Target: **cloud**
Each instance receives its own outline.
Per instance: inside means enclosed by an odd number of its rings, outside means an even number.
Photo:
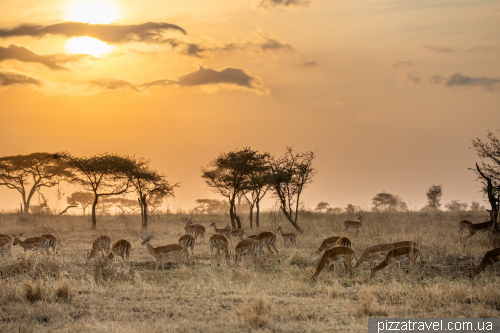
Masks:
[[[168,31],[177,31],[186,34],[186,31],[178,25],[161,22],[149,22],[137,25],[92,24],[77,22],[63,22],[58,24],[46,25],[47,26],[29,24],[20,26],[10,29],[0,29],[0,38],[15,37],[24,36],[39,37],[50,35],[58,35],[68,37],[80,37],[85,36],[92,37],[111,44],[117,44],[131,42],[141,42],[158,44],[165,43],[173,44],[175,39],[165,37],[164,33]]]
[[[475,46],[467,50],[468,54],[469,53],[481,51],[487,53],[485,52],[489,52],[496,49],[494,48],[496,47],[489,46]]]
[[[260,33],[257,33],[265,40],[262,42],[257,44],[263,51],[274,50],[294,50],[294,48],[289,44],[282,43],[275,39],[268,38],[264,36]]]
[[[4,69],[0,67],[0,86],[5,87],[16,85],[28,85],[35,86],[39,87],[43,85],[42,81],[38,79],[28,75],[19,72],[13,71],[4,70]]]
[[[397,63],[396,63],[392,65],[393,68],[402,67],[407,67],[415,65],[413,61],[402,61]]]
[[[312,67],[320,65],[314,60],[310,60],[312,61],[308,61],[301,64],[302,66],[307,67]]]
[[[153,86],[160,85],[178,85],[179,87],[212,86],[225,85],[231,88],[239,88],[248,89],[257,92],[266,94],[270,91],[263,86],[263,82],[259,77],[253,76],[248,73],[243,69],[233,68],[225,68],[220,71],[200,66],[198,70],[194,72],[186,74],[174,80],[168,79],[157,80],[142,84],[141,87],[146,89]]]
[[[140,93],[140,91],[132,81],[123,79],[113,78],[103,78],[101,79],[97,79],[88,81],[91,86],[98,87],[105,91],[108,90],[134,91]]]
[[[464,86],[470,86],[481,87],[487,90],[492,91],[499,86],[500,78],[490,77],[482,76],[484,77],[473,77],[465,76],[460,73],[455,73],[447,78],[439,75],[432,76],[429,81],[435,84],[445,85],[445,87]]]
[[[436,47],[428,45],[423,45],[423,47],[429,50],[444,53],[448,53],[454,51],[451,48],[445,47],[444,46],[440,47]]]
[[[265,11],[271,11],[278,8],[304,8],[308,7],[311,3],[311,1],[309,0],[261,0],[255,5],[255,9],[257,9]]]
[[[8,47],[0,47],[0,61],[10,59],[12,59],[24,62],[34,62],[42,64],[53,70],[70,70],[62,65],[71,62],[76,62],[86,58],[90,59],[95,58],[89,55],[81,54],[70,55],[64,54],[42,55],[36,53],[29,49],[22,46],[12,45]]]
[[[419,83],[420,83],[421,79],[417,74],[413,73],[409,73],[408,72],[407,81],[410,81],[416,84]]]

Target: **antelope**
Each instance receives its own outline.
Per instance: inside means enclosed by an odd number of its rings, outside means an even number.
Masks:
[[[340,246],[351,247],[351,241],[346,237],[340,237],[336,242],[336,247]]]
[[[216,227],[216,223],[212,221],[211,222],[210,226],[213,227],[214,231],[215,234],[219,234],[223,235],[227,237],[230,237],[231,233],[231,229],[230,229],[228,224],[227,227],[222,229],[217,229]]]
[[[186,235],[181,236],[178,241],[180,245],[181,245],[187,250],[190,246],[193,256],[194,252],[195,238],[192,236],[188,234],[184,234]]]
[[[379,244],[369,247],[367,247],[362,254],[360,258],[359,258],[354,266],[356,268],[360,266],[364,261],[371,260],[372,264],[371,267],[375,267],[375,259],[383,259],[387,256],[388,252],[395,248],[393,244]]]
[[[239,239],[241,240],[245,238],[245,231],[240,228],[236,228],[238,229],[232,229],[230,234],[231,238]]]
[[[45,250],[47,254],[51,254],[52,253],[48,250],[49,240],[43,237],[35,237],[27,238],[23,241],[21,241],[18,237],[22,237],[22,233],[18,236],[12,235],[14,236],[14,240],[13,244],[14,246],[18,244],[23,248],[25,253],[28,250],[34,251],[41,250]]]
[[[164,246],[160,246],[155,248],[151,246],[150,242],[153,238],[152,233],[148,236],[141,236],[142,241],[141,245],[147,246],[149,252],[156,260],[156,265],[155,269],[158,269],[160,262],[164,271],[164,260],[174,258],[180,266],[181,262],[183,264],[189,259],[189,255],[187,250],[182,246],[178,244],[172,244]],[[186,260],[183,260],[183,257],[186,257]]]
[[[469,277],[473,282],[475,278],[479,273],[480,273],[488,266],[492,265],[492,266],[496,263],[500,261],[500,248],[496,248],[494,249],[486,252],[483,258],[479,264],[479,265],[474,268],[469,275]]]
[[[186,224],[185,229],[185,233],[191,235],[195,238],[195,242],[196,242],[198,235],[199,237],[200,235],[203,240],[202,244],[204,241],[205,227],[200,224],[191,224],[191,222],[192,218],[188,219],[189,218],[185,218],[185,220],[184,220]]]
[[[51,234],[44,234],[40,236],[49,240],[48,248],[52,248],[52,250],[54,253],[55,255],[56,251],[55,252],[56,248],[57,241],[56,237]]]
[[[273,254],[271,247],[272,246],[276,252],[276,257],[279,263],[278,252],[278,251],[276,247],[276,236],[274,233],[270,232],[261,232],[255,239],[258,244],[259,249],[259,253],[264,246],[265,245],[269,252]]]
[[[131,248],[131,244],[126,240],[121,239],[115,242],[111,248],[110,252],[107,258],[108,261],[111,261],[114,257],[115,261],[118,256],[121,256],[124,262],[129,260],[129,255]],[[126,260],[125,258],[126,255]]]
[[[323,241],[317,252],[317,254],[321,253],[323,251],[327,250],[336,246],[336,243],[339,238],[341,238],[342,237],[335,236],[327,238]]]
[[[280,234],[285,245],[287,241],[294,245],[295,247],[296,245],[296,235],[293,233],[283,233],[283,230],[281,225],[280,225],[277,230]]]
[[[362,219],[364,216],[364,215],[358,217],[358,221],[347,220],[343,222],[345,229],[344,231],[346,231],[349,229],[354,229],[358,232],[362,225]]]
[[[376,266],[372,268],[370,278],[374,276],[376,272],[388,266],[389,266],[389,269],[400,263],[405,261],[409,261],[413,269],[416,269],[417,273],[421,276],[423,282],[423,276],[421,275],[419,267],[416,260],[420,253],[419,249],[412,246],[405,246],[403,247],[395,248],[389,251],[384,259],[381,263]],[[401,272],[398,268],[399,275],[401,276]]]
[[[467,220],[463,220],[459,222],[459,234],[464,230],[468,230],[469,226],[473,223]]]
[[[5,234],[0,234],[0,238],[3,237],[9,238],[11,240],[13,239],[9,236]]]
[[[256,239],[258,236],[258,234],[253,234],[255,235],[251,235],[244,238],[252,239],[256,240]]]
[[[229,265],[229,260],[230,256],[229,249],[229,241],[227,237],[223,235],[219,234],[215,234],[210,237],[209,241],[210,245],[210,252],[212,257],[213,255],[213,249],[217,248],[216,257],[219,257],[220,253],[221,249],[222,250],[225,256],[227,265]]]
[[[11,247],[12,241],[11,243],[11,238],[9,237],[0,236],[0,252],[5,252],[3,253],[11,254]]]
[[[482,222],[483,223],[472,224],[468,226],[469,234],[465,239],[464,242],[464,247],[466,247],[466,241],[477,233],[485,233],[492,232],[495,226],[498,211],[494,210],[486,210],[489,212],[490,216],[490,221]]]
[[[401,247],[409,246],[410,247],[419,248],[418,244],[412,241],[402,241],[398,242],[390,243],[392,245],[396,248]]]
[[[87,252],[87,258],[88,260],[94,257],[99,252],[101,252],[103,257],[107,256],[110,249],[111,243],[111,238],[107,236],[103,235],[99,237],[93,242],[92,249],[90,252],[91,253]]]
[[[253,259],[256,266],[257,264],[257,256],[259,249],[259,245],[257,241],[251,238],[245,238],[238,243],[235,248],[235,265],[238,266],[240,261],[242,260],[243,256],[250,255]]]
[[[352,265],[352,260],[356,252],[350,247],[339,246],[339,247],[330,248],[324,252],[318,264],[315,272],[310,271],[313,277],[317,279],[320,273],[326,266],[330,267],[336,263],[344,263],[344,267],[350,270],[352,280],[354,277],[354,269]]]

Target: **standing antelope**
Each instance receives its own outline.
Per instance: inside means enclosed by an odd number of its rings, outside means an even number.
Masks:
[[[326,265],[328,267],[337,263],[344,263],[345,269],[349,269],[351,275],[351,279],[355,278],[354,277],[354,269],[352,265],[352,260],[355,254],[355,252],[352,248],[348,247],[339,246],[326,250],[323,254],[318,264],[315,272],[310,271],[313,276],[317,279],[320,273]]]
[[[389,251],[390,251],[395,248],[393,244],[379,244],[369,247],[367,247],[362,254],[360,258],[359,258],[354,266],[356,269],[360,265],[365,261],[370,260],[372,264],[371,263],[371,267],[375,267],[375,260],[378,259],[385,259]]]
[[[185,218],[184,220],[186,224],[185,229],[185,233],[192,235],[195,239],[195,243],[196,241],[198,236],[201,236],[202,240],[202,243],[204,243],[205,227],[200,224],[191,224],[191,222],[192,218],[188,219],[189,218]]]
[[[178,265],[184,264],[189,258],[188,250],[179,244],[172,244],[164,246],[160,246],[155,248],[151,246],[150,242],[153,238],[152,233],[148,236],[141,236],[142,241],[141,245],[147,246],[149,252],[156,260],[156,265],[155,269],[158,269],[160,262],[164,271],[164,260],[173,258],[177,261]],[[186,260],[183,260],[183,257],[186,257]]]
[[[115,242],[111,248],[110,252],[107,258],[108,261],[111,261],[114,257],[115,261],[118,256],[121,256],[124,262],[129,260],[129,256],[131,248],[131,244],[126,240],[121,239]],[[126,259],[125,261],[125,257],[126,255]]]
[[[317,254],[321,253],[323,251],[327,250],[336,246],[336,243],[339,238],[342,238],[337,236],[331,236],[333,237],[326,238],[322,243],[317,252]]]
[[[98,252],[102,253],[103,258],[108,255],[110,249],[111,243],[111,238],[105,235],[103,235],[99,237],[93,242],[92,249],[89,254],[87,251],[87,258],[88,260],[96,256]]]
[[[178,241],[180,245],[182,245],[186,250],[189,248],[191,248],[192,254],[193,256],[194,252],[195,238],[192,236],[188,234],[184,234],[186,235],[181,236]]]
[[[490,216],[490,221],[482,222],[483,223],[472,224],[468,226],[469,234],[465,239],[464,242],[464,247],[466,247],[466,241],[477,233],[486,233],[493,232],[493,230],[495,226],[498,214],[498,211],[494,210],[486,210],[489,212]]]
[[[18,244],[23,248],[25,253],[28,249],[29,250],[33,251],[42,250],[46,251],[47,255],[52,253],[48,250],[49,240],[43,237],[35,237],[27,238],[23,241],[21,241],[18,237],[22,237],[22,233],[18,236],[12,235],[14,236],[14,240],[13,244],[14,246]]]
[[[283,230],[281,225],[280,225],[277,230],[280,234],[285,245],[288,242],[293,245],[296,246],[296,235],[293,233],[283,233]]]
[[[218,229],[216,228],[216,224],[214,221],[210,221],[213,222],[209,225],[212,227],[213,227],[214,231],[215,234],[219,234],[223,235],[227,237],[230,237],[231,235],[231,230],[229,227],[229,225],[225,226],[227,227],[222,229]]]
[[[55,255],[56,251],[56,247],[57,241],[56,237],[51,234],[44,234],[40,236],[49,240],[48,247],[48,248],[52,248],[52,250],[54,253]]]
[[[354,229],[358,232],[362,225],[362,219],[364,216],[364,215],[358,217],[358,221],[347,220],[343,222],[345,229],[344,231],[346,231],[349,229]]]
[[[264,245],[265,245],[269,252],[273,253],[271,246],[273,247],[276,252],[276,257],[279,263],[278,252],[278,251],[276,247],[276,236],[274,233],[270,232],[263,232],[259,234],[258,235],[255,239],[258,244],[259,248],[259,254]]]
[[[11,238],[9,237],[0,236],[0,252],[5,252],[3,253],[11,254],[11,247],[12,241],[11,243]]]
[[[336,247],[340,246],[351,247],[351,241],[346,237],[340,237],[336,242]]]
[[[238,243],[235,248],[235,262],[236,266],[238,266],[240,261],[242,260],[243,256],[249,255],[253,258],[255,266],[256,264],[257,266],[257,256],[259,249],[259,245],[257,241],[251,238],[245,238]]]
[[[494,249],[486,252],[483,258],[479,264],[479,265],[474,268],[469,275],[469,278],[472,280],[488,266],[493,265],[498,262],[500,262],[500,248],[496,248]]]
[[[404,247],[394,248],[388,252],[386,258],[379,264],[373,268],[372,267],[370,278],[374,276],[376,272],[388,266],[389,266],[389,269],[394,267],[395,265],[408,260],[413,270],[411,271],[416,270],[421,277],[423,282],[423,276],[421,275],[419,267],[416,261],[417,257],[420,253],[419,249],[412,246],[406,246]],[[398,268],[399,275],[401,276],[401,272]]]
[[[210,245],[210,252],[212,257],[213,255],[213,249],[217,248],[216,257],[219,257],[220,253],[221,249],[222,250],[225,256],[227,265],[229,265],[229,260],[230,256],[229,249],[229,241],[227,237],[223,235],[219,234],[215,234],[210,237],[209,241]]]

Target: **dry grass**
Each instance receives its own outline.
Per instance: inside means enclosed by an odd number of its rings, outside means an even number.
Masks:
[[[90,231],[90,218],[79,216],[35,216],[31,222],[20,222],[15,214],[0,214],[0,232],[30,236],[52,233],[61,240],[61,249],[55,257],[31,252],[25,254],[18,246],[13,247],[13,256],[3,255],[0,262],[0,331],[31,332],[140,332],[199,332],[242,331],[301,332],[342,331],[366,332],[367,317],[499,317],[500,311],[499,269],[486,269],[472,285],[466,276],[492,246],[486,235],[478,235],[470,239],[466,250],[458,233],[458,221],[466,218],[475,222],[483,221],[483,216],[459,216],[452,213],[367,213],[361,232],[343,232],[342,222],[355,216],[319,214],[304,212],[299,221],[305,232],[297,237],[297,247],[284,246],[278,239],[279,262],[267,252],[256,268],[249,259],[236,269],[233,265],[227,266],[224,260],[212,261],[209,255],[208,232],[204,244],[196,244],[190,265],[179,267],[175,262],[167,263],[164,271],[154,271],[155,260],[140,243],[140,222],[138,216],[103,216],[98,219],[98,231]],[[358,256],[366,247],[377,243],[412,240],[420,244],[423,256],[425,283],[420,283],[408,275],[388,274],[384,269],[371,281],[368,264],[364,263],[357,271],[353,282],[341,269],[321,272],[318,282],[312,279],[309,270],[314,270],[316,251],[323,239],[333,235],[349,237]],[[105,234],[113,240],[126,239],[132,243],[131,262],[123,263],[121,259],[106,265],[99,255],[96,260],[86,261],[86,254],[95,238]],[[162,215],[152,218],[150,231],[154,231],[153,247],[175,243],[183,233],[182,215]],[[285,220],[263,214],[260,231],[275,231],[278,224],[284,225],[285,232],[293,231]],[[196,216],[192,219],[208,227],[210,219],[225,221],[224,217]]]

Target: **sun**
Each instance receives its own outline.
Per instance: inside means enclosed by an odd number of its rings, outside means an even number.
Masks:
[[[110,24],[120,19],[119,8],[113,1],[100,0],[102,1],[90,0],[82,0],[80,1],[74,1],[70,2],[66,10],[64,18],[67,21],[80,22],[94,24]],[[110,53],[115,48],[95,38],[87,37],[74,37],[65,42],[65,47],[68,53],[88,54],[97,57],[101,57]]]

